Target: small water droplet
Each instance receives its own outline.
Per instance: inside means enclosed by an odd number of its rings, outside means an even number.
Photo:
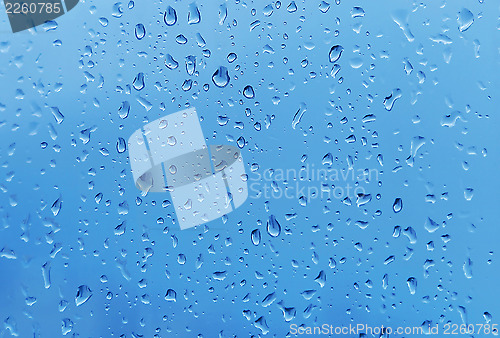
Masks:
[[[255,94],[252,86],[248,85],[244,88],[243,93],[243,94],[247,99],[251,99],[255,97]]]
[[[75,295],[75,300],[76,306],[80,306],[89,300],[92,296],[92,292],[88,286],[86,285],[80,285],[78,288],[76,296]]]
[[[146,34],[146,32],[145,28],[143,24],[140,23],[136,25],[135,30],[135,35],[138,40],[140,40],[144,38]]]
[[[276,237],[280,235],[281,229],[281,227],[279,223],[276,219],[274,215],[270,215],[270,216],[267,222],[267,230],[268,234],[272,237]]]
[[[333,63],[339,60],[341,56],[344,49],[341,45],[336,45],[332,47],[331,48],[329,54],[329,60],[332,64]]]

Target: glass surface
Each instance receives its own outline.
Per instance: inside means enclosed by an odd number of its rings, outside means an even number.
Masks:
[[[336,335],[350,337],[418,337],[422,331],[439,338],[456,332],[475,337],[498,336],[500,309],[498,246],[499,158],[500,6],[496,0],[399,1],[239,1],[81,1],[63,16],[30,29],[12,34],[5,6],[0,9],[0,332],[0,337],[283,337]],[[244,184],[233,189],[225,183],[231,194],[218,218],[181,231],[171,191],[139,191],[132,172],[129,137],[157,120],[194,106],[202,131],[184,130],[204,139],[200,144],[238,147],[244,166],[223,171],[247,182],[248,198],[236,197],[235,191],[244,191]],[[164,149],[175,142],[162,133],[154,141]],[[176,170],[163,165],[154,178]],[[203,201],[203,193],[193,191],[192,200]],[[216,162],[211,165],[208,175],[218,171]],[[189,212],[192,203],[178,204]]]

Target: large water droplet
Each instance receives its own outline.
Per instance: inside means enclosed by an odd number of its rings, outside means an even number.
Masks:
[[[465,8],[463,8],[463,9],[459,11],[457,16],[457,20],[459,27],[460,32],[464,32],[469,29],[469,27],[473,24],[474,20],[474,16],[472,12],[469,10]]]
[[[191,24],[196,24],[200,22],[201,20],[201,16],[199,11],[198,8],[195,3],[193,3],[189,5],[188,18],[188,23]]]
[[[173,26],[177,21],[177,15],[175,9],[170,6],[169,6],[165,12],[164,17],[164,21],[167,26]]]
[[[217,87],[221,88],[225,87],[229,83],[230,79],[227,68],[223,66],[220,66],[214,73],[212,77],[213,82]]]

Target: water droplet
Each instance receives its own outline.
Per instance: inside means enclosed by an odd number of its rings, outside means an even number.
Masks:
[[[146,34],[146,32],[145,28],[143,24],[137,24],[135,28],[135,35],[138,40],[140,40],[144,38]]]
[[[192,55],[190,55],[186,57],[186,70],[187,74],[191,76],[195,73],[196,67],[196,57]]]
[[[237,54],[233,53],[229,53],[231,54],[228,54],[227,59],[229,63],[230,63],[234,62],[237,58]]]
[[[297,7],[295,1],[292,1],[287,7],[287,11],[290,13],[296,12],[297,11]]]
[[[188,24],[196,24],[200,22],[201,20],[200,12],[199,12],[198,8],[195,3],[191,3],[189,6],[188,17]]]
[[[178,62],[171,56],[173,55],[167,54],[165,59],[165,63],[166,67],[172,70],[176,69],[178,66]]]
[[[326,275],[324,271],[322,270],[321,270],[318,275],[315,279],[315,283],[316,282],[321,286],[319,287],[324,287],[326,283]]]
[[[165,296],[165,300],[170,301],[176,302],[176,292],[172,289],[168,289]]]
[[[64,120],[64,116],[57,107],[50,107],[51,111],[57,123],[57,124],[61,124]]]
[[[333,63],[339,60],[341,56],[344,49],[343,48],[341,45],[336,45],[332,47],[331,48],[329,54],[329,60],[332,64]]]
[[[322,164],[327,166],[331,166],[333,163],[333,156],[330,152],[326,154],[325,154],[322,160]]]
[[[267,17],[271,16],[273,13],[273,8],[274,10],[273,4],[270,4],[264,7],[262,13],[263,11],[263,14]]]
[[[270,294],[269,294],[262,300],[261,304],[263,307],[267,307],[273,303],[276,299],[277,298],[274,292]]]
[[[51,208],[51,210],[54,216],[57,216],[61,210],[62,204],[61,198],[58,198],[53,204]]]
[[[112,16],[116,18],[120,18],[123,14],[122,2],[118,2],[114,4],[112,8]]]
[[[130,110],[130,105],[128,101],[123,101],[119,109],[118,113],[121,119],[124,119],[128,117]]]
[[[217,87],[221,88],[225,87],[229,83],[230,79],[227,68],[223,66],[220,66],[214,73],[212,77],[213,82]]]
[[[261,238],[260,230],[258,229],[254,229],[251,233],[251,240],[254,245],[259,245]]]
[[[319,10],[323,13],[327,13],[330,8],[330,4],[324,1],[322,1],[319,6]]]
[[[68,318],[64,318],[66,319],[62,319],[62,325],[61,329],[62,331],[62,335],[66,335],[70,333],[72,331],[73,327],[74,324],[72,320]]]
[[[439,229],[439,224],[438,224],[430,218],[427,218],[426,223],[425,221],[424,227],[429,233],[433,233],[434,232],[438,229]]]
[[[76,306],[80,306],[89,300],[92,296],[92,292],[88,286],[86,285],[82,285],[78,287],[77,293],[75,297],[75,300]]]
[[[270,236],[275,237],[279,236],[279,235],[281,231],[281,227],[279,223],[276,219],[274,215],[270,215],[270,216],[267,222],[267,231]]]
[[[463,270],[466,277],[467,278],[469,279],[472,278],[472,266],[473,264],[470,258],[467,258],[463,266]]]
[[[403,203],[401,198],[396,198],[393,204],[393,210],[395,213],[399,213],[402,209],[403,207]]]
[[[116,148],[118,153],[122,153],[126,151],[127,147],[126,142],[123,138],[119,137],[117,143]]]
[[[407,284],[410,292],[413,296],[416,292],[417,284],[417,282],[416,278],[412,277],[411,277],[407,280]]]
[[[169,136],[167,139],[167,144],[171,146],[172,146],[176,145],[177,141],[175,137],[173,136]]]
[[[360,7],[353,7],[351,11],[351,17],[354,18],[360,17],[364,17],[365,13],[365,11]]]
[[[466,188],[464,191],[464,196],[467,201],[470,201],[473,197],[474,193],[474,189],[472,188]]]
[[[387,111],[391,111],[393,107],[396,100],[402,97],[402,92],[399,88],[395,88],[389,96],[385,97],[383,104],[384,104],[385,108]]]
[[[187,39],[183,34],[180,34],[176,36],[176,41],[177,43],[183,45],[181,44],[186,44],[188,40]]]
[[[255,97],[255,94],[252,86],[248,85],[244,88],[243,93],[243,94],[247,99],[251,99]]]
[[[175,9],[170,6],[169,5],[167,9],[165,12],[164,17],[164,21],[167,26],[173,26],[177,21],[177,15]]]
[[[254,322],[254,326],[262,331],[262,334],[265,335],[268,333],[269,333],[269,328],[267,323],[264,317],[262,316],[261,316]]]
[[[459,27],[460,32],[464,32],[470,28],[474,21],[474,17],[473,13],[469,10],[465,8],[463,8],[463,9],[459,11],[457,16],[457,20]]]
[[[134,78],[133,85],[134,89],[135,89],[138,91],[142,90],[145,87],[144,74],[141,72],[137,74],[138,75]]]

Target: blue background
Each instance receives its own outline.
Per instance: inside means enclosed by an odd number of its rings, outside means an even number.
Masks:
[[[202,22],[188,24],[191,2],[143,1],[134,4],[87,1],[52,23],[19,34],[10,33],[6,14],[1,14],[0,57],[0,302],[0,336],[61,337],[63,321],[74,323],[68,336],[91,337],[173,337],[287,336],[291,324],[306,326],[364,324],[375,326],[408,326],[487,323],[484,312],[491,314],[490,325],[499,321],[498,209],[499,129],[499,6],[497,1],[341,1],[322,13],[319,1],[296,2],[297,12],[288,12],[289,2],[196,2]],[[250,180],[270,169],[299,171],[301,167],[328,168],[322,161],[331,152],[333,170],[347,170],[350,156],[354,170],[377,170],[378,178],[340,182],[274,180],[277,191],[296,185],[320,188],[323,182],[340,186],[358,181],[372,200],[358,207],[354,195],[350,206],[338,198],[311,198],[301,204],[298,196],[267,199],[253,191],[245,204],[224,218],[182,233],[178,228],[169,194],[140,195],[133,182],[127,152],[119,153],[116,144],[149,121],[191,106],[196,106],[208,144],[239,144]],[[222,66],[227,67],[231,82],[221,89],[212,82],[212,74]],[[328,51],[336,44],[343,47],[338,74],[334,77]],[[474,23],[461,33],[456,14],[465,7],[474,15]],[[265,225],[273,214],[282,226],[278,237],[269,236]],[[417,239],[413,245],[405,235],[393,237],[395,226],[414,229]],[[162,18],[169,4],[177,11],[177,24],[168,27]],[[75,300],[80,285],[89,287],[92,297],[78,307]],[[398,88],[402,95],[390,110],[385,109],[384,99]],[[185,70],[185,57],[196,56],[196,73],[191,76]],[[139,91],[132,86],[137,73],[145,74],[145,87]],[[180,64],[173,71],[164,65],[168,53]],[[396,22],[407,22],[414,39],[408,39]],[[130,104],[130,114],[121,119],[119,109],[125,100]],[[432,234],[424,228],[429,217],[440,226]],[[136,24],[143,24],[147,34],[140,40],[135,35]],[[50,266],[50,285],[45,285],[41,266]],[[242,93],[245,86],[252,85],[256,96],[249,100]],[[262,239],[257,246],[251,242],[251,232],[258,228]],[[398,214],[392,210],[395,199],[402,198],[404,208]],[[364,17],[352,17],[353,6],[363,7]],[[293,128],[294,115],[301,108],[307,111]],[[416,293],[411,294],[406,280],[417,279]],[[164,300],[168,289],[176,291],[176,302]],[[417,139],[426,141],[407,162]],[[446,116],[459,117],[453,126],[445,126]],[[273,292],[276,300],[267,307],[263,299]],[[323,287],[315,280],[322,270],[326,280]],[[227,7],[227,18],[219,16],[219,4]],[[52,113],[58,110],[65,116],[59,124]],[[125,220],[126,231],[122,234],[114,229]],[[406,59],[414,69],[408,75],[403,66]],[[188,40],[184,45],[177,42],[179,33]],[[376,116],[373,122],[362,121],[367,114]],[[357,221],[369,222],[364,230],[356,225]],[[189,90],[182,85],[188,78],[193,84]],[[238,56],[231,64],[227,57],[231,52]],[[283,316],[283,307],[289,308],[292,317]],[[310,299],[303,294],[308,290],[316,290]],[[207,45],[196,42],[199,32]],[[385,274],[389,278],[386,289],[382,282]],[[356,142],[345,142],[353,134]],[[220,271],[225,278],[214,278]]]

